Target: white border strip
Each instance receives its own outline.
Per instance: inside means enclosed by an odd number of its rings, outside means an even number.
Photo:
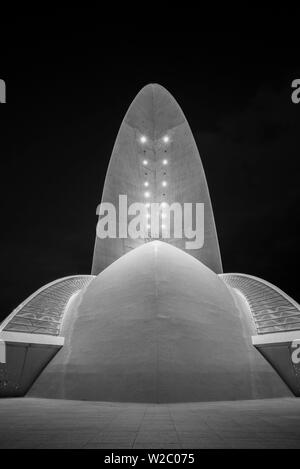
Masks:
[[[282,343],[297,341],[300,341],[300,332],[298,329],[297,331],[283,332],[275,333],[260,335],[252,336],[252,344],[255,345],[265,344]]]
[[[12,342],[19,343],[38,344],[49,345],[64,346],[64,337],[60,337],[48,335],[32,334],[21,333],[15,332],[8,332],[0,331],[0,342]]]

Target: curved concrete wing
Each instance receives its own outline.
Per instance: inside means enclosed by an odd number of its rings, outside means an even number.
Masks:
[[[75,275],[56,280],[44,286],[35,292],[15,309],[0,326],[0,332],[4,331],[9,332],[20,332],[30,334],[59,335],[63,318],[63,314],[66,306],[71,297],[77,292],[89,284],[93,280],[94,276],[90,275]]]
[[[36,378],[64,344],[64,339],[61,335],[61,329],[66,308],[72,302],[78,291],[82,290],[95,278],[90,275],[78,275],[63,278],[50,283],[38,290],[17,307],[0,326],[0,357],[0,397],[24,396]]]
[[[244,274],[230,273],[219,275],[227,285],[240,291],[246,299],[249,305],[258,334],[275,333],[296,330],[300,330],[300,305],[278,288],[270,283],[257,277]]]
[[[166,89],[156,84],[150,84],[143,88],[136,97],[130,107],[120,128],[111,157],[103,191],[102,202],[111,203],[117,208],[119,204],[119,195],[126,195],[128,199],[128,206],[134,203],[152,202],[161,204],[165,202],[170,205],[178,201],[183,207],[183,203],[204,203],[204,246],[196,249],[187,249],[187,252],[197,258],[216,273],[222,273],[222,266],[214,218],[207,183],[198,150],[188,123],[182,111],[176,101]],[[133,239],[129,238],[115,239],[108,238],[102,239],[96,237],[93,261],[92,273],[97,275],[110,264],[123,255],[142,244],[153,239]],[[186,241],[191,241],[184,236],[180,239],[171,234],[170,238],[162,239],[181,249],[186,250]],[[123,222],[118,220],[120,227]],[[144,198],[147,191],[148,198]]]
[[[235,274],[218,275],[226,284],[240,292],[246,300],[253,319],[257,335],[252,337],[252,342],[254,346],[271,365],[296,396],[300,396],[300,305],[277,287],[266,281],[256,277],[244,274]]]

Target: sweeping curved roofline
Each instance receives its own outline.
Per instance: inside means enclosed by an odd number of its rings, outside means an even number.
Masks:
[[[47,291],[52,290],[57,285],[65,283],[70,281],[69,287],[71,292],[63,292],[63,296],[65,304],[65,306],[73,294],[80,290],[85,285],[82,285],[80,289],[78,284],[71,285],[71,282],[75,280],[89,280],[91,281],[96,277],[92,275],[87,274],[85,275],[79,275],[67,276],[53,281],[41,287],[28,297],[19,305],[15,308],[12,312],[0,325],[0,332],[4,331],[9,325],[26,306],[30,305],[31,302]],[[58,333],[59,335],[62,318],[59,324],[59,329]],[[32,320],[27,313],[26,318]],[[51,316],[51,313],[46,315]]]
[[[248,278],[256,280],[272,288],[288,300],[295,306],[300,310],[300,304],[297,302],[291,297],[286,293],[278,287],[270,282],[266,281],[266,280],[259,277],[248,274],[241,273],[235,272],[231,272],[229,273],[218,274],[221,278],[230,275],[234,275]]]
[[[300,305],[288,295],[280,289],[271,283],[258,277],[246,274],[234,273],[219,274],[218,276],[229,286],[238,290],[243,295],[247,302],[252,315],[255,326],[258,334],[268,334],[276,332],[280,332],[296,330],[300,330]]]

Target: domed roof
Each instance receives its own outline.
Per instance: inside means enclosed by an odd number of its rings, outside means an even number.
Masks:
[[[76,399],[140,402],[170,402],[224,400],[252,397],[257,377],[253,366],[257,363],[260,371],[269,366],[249,344],[251,331],[230,290],[216,274],[198,260],[181,250],[163,242],[155,241],[143,245],[120,258],[99,274],[72,303],[65,316],[62,333],[66,338],[65,345],[37,380],[29,395]],[[280,379],[273,373],[269,388],[280,386]]]

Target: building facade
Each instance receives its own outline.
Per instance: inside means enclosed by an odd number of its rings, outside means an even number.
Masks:
[[[297,352],[300,341],[300,306],[283,292],[266,281],[249,275],[223,272],[218,240],[206,178],[194,139],[186,119],[179,106],[169,92],[159,85],[151,84],[141,90],[131,105],[119,130],[108,169],[101,202],[115,208],[117,230],[113,237],[97,232],[91,275],[79,275],[63,278],[41,288],[14,310],[0,326],[0,396],[32,396],[53,398],[127,402],[184,402],[246,399],[300,395],[300,377]],[[144,204],[145,236],[129,237],[127,227],[134,214],[127,209],[135,204]],[[171,231],[167,237],[164,228],[166,214],[164,207],[181,209],[182,235]],[[198,213],[192,211],[185,217],[187,205],[201,208],[203,243],[191,249],[189,245]],[[152,231],[152,206],[158,206],[158,227]],[[126,215],[122,216],[120,197],[126,197]],[[99,211],[100,224],[105,215],[100,206]]]

